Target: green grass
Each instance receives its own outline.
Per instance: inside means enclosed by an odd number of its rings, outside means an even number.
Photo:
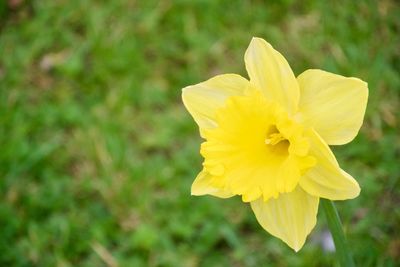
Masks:
[[[196,126],[182,105],[180,96],[182,87],[200,82],[220,73],[238,73],[246,76],[242,57],[252,36],[264,37],[286,56],[296,75],[308,68],[320,68],[343,75],[359,77],[369,83],[369,102],[365,122],[358,137],[349,145],[333,148],[340,164],[358,180],[363,191],[357,199],[337,204],[357,266],[397,266],[400,261],[400,163],[399,115],[400,105],[400,7],[396,1],[350,1],[344,2],[283,0],[268,4],[258,1],[90,1],[28,1],[13,9],[2,0],[0,8],[0,266],[338,266],[334,254],[322,250],[317,237],[327,228],[322,211],[318,216],[318,225],[301,251],[296,254],[279,240],[270,236],[258,225],[250,208],[237,198],[222,200],[210,197],[190,197],[190,184],[201,167],[201,158],[198,152],[200,140]]]

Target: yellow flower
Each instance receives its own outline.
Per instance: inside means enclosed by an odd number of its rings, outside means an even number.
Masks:
[[[249,201],[258,221],[265,230],[282,240],[297,252],[302,247],[307,236],[315,226],[319,199],[341,200],[354,198],[359,195],[360,187],[354,178],[340,168],[328,145],[340,145],[350,142],[357,134],[362,124],[367,102],[368,92],[367,84],[356,78],[349,78],[315,69],[307,70],[296,78],[285,58],[263,39],[253,38],[245,54],[245,64],[250,80],[235,74],[220,75],[198,84],[184,88],[182,96],[184,104],[199,126],[201,136],[206,140],[202,143],[200,153],[204,158],[203,169],[192,184],[191,195],[203,195],[207,194],[223,198],[240,195],[244,203]]]

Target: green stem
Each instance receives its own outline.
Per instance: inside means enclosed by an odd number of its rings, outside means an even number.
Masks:
[[[341,267],[353,267],[355,266],[349,249],[344,235],[343,229],[338,213],[334,204],[332,201],[325,199],[320,199],[326,215],[327,220],[335,245],[336,252],[339,259]]]

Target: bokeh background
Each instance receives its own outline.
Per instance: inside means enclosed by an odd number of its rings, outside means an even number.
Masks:
[[[265,38],[287,57],[296,75],[309,68],[319,68],[343,75],[359,77],[369,83],[369,103],[364,124],[357,138],[346,146],[333,148],[340,164],[358,180],[363,191],[356,200],[336,203],[358,266],[400,266],[400,141],[399,136],[400,84],[400,8],[397,0],[367,1],[226,1],[198,0],[192,1],[44,0],[38,1],[0,0],[0,266],[338,266],[334,254],[325,244],[330,240],[323,212],[319,213],[317,226],[300,252],[296,254],[282,242],[263,231],[256,221],[251,209],[237,198],[222,200],[211,197],[190,197],[190,185],[201,167],[200,142],[197,127],[182,105],[181,88],[207,79],[220,73],[238,73],[247,77],[242,57],[253,35]]]

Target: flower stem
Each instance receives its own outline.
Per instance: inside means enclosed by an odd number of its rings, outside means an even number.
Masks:
[[[331,232],[335,245],[337,256],[339,257],[340,265],[343,267],[355,267],[354,262],[347,244],[344,234],[343,229],[338,213],[334,204],[331,200],[325,199],[320,199],[325,213],[326,214],[327,222]]]

